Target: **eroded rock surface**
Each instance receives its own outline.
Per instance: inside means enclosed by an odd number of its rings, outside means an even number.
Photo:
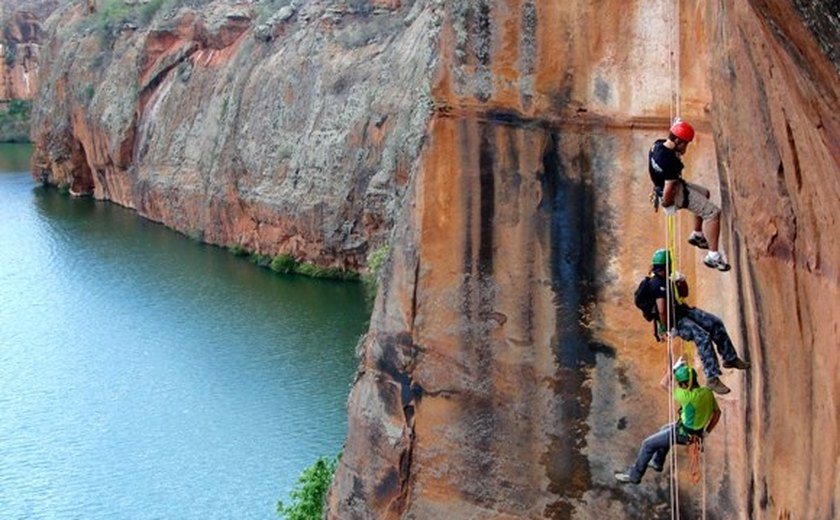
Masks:
[[[838,427],[838,263],[836,207],[840,207],[840,135],[836,3],[772,0],[547,2],[512,0],[310,2],[210,2],[200,10],[181,8],[103,19],[94,2],[72,4],[49,20],[35,118],[36,178],[118,203],[206,242],[359,269],[369,248],[387,239],[393,243],[350,398],[348,439],[329,500],[330,519],[669,518],[668,478],[649,474],[642,486],[619,486],[612,474],[632,461],[640,441],[667,420],[669,398],[658,385],[668,363],[632,304],[631,294],[664,237],[663,217],[648,206],[647,149],[678,114],[694,123],[699,133],[685,158],[689,179],[708,186],[725,211],[723,246],[735,268],[727,275],[703,268],[697,250],[680,247],[680,268],[693,284],[691,302],[722,317],[752,371],[723,375],[733,392],[720,400],[725,418],[706,446],[707,518],[834,518],[840,493]],[[703,486],[690,484],[681,452],[680,509],[696,517],[702,509]],[[683,215],[679,226],[684,239],[691,222]]]
[[[330,518],[670,518],[668,478],[649,474],[642,486],[617,486],[612,475],[633,460],[640,441],[667,420],[668,398],[657,385],[667,366],[663,347],[654,343],[629,296],[648,266],[651,252],[665,243],[663,218],[647,205],[646,149],[677,112],[701,129],[686,158],[689,179],[708,186],[725,211],[724,245],[737,269],[726,275],[699,266],[699,252],[680,247],[681,267],[695,286],[692,302],[723,317],[741,353],[755,364],[752,372],[724,374],[734,393],[720,399],[725,419],[707,443],[705,485],[691,485],[683,452],[679,510],[696,518],[705,507],[708,518],[834,518],[838,499],[838,328],[840,316],[829,303],[838,296],[836,210],[840,201],[837,62],[824,43],[837,40],[836,24],[815,35],[815,20],[836,19],[836,6],[826,2],[803,7],[787,2],[685,2],[666,6],[659,2],[585,2],[473,1],[447,4],[433,99],[437,108],[405,217],[366,340],[361,372],[351,394],[349,436],[330,499]],[[683,239],[690,223],[682,216]]]
[[[430,111],[428,95],[434,31],[431,9],[420,2],[390,2],[363,12],[327,2],[253,4],[217,1],[195,11],[185,7],[148,13],[139,5],[117,19],[103,18],[104,14],[75,4],[56,16],[49,47],[45,51],[39,107],[34,114],[35,176],[50,183],[67,185],[72,193],[93,195],[137,210],[139,214],[209,243],[239,247],[264,255],[292,254],[300,260],[349,269],[362,270],[370,245],[384,241],[414,168]]]
[[[11,100],[29,100],[33,98],[37,90],[39,50],[43,35],[41,24],[57,6],[59,0],[21,0],[14,2],[4,2],[0,7],[0,102]]]

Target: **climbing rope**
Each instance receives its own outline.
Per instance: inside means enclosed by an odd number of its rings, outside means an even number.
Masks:
[[[678,466],[675,447],[677,443],[677,414],[673,398],[674,390],[674,381],[672,375],[674,363],[673,339],[672,329],[675,325],[672,304],[673,285],[670,280],[670,274],[672,270],[672,254],[671,250],[675,216],[666,216],[665,242],[668,253],[665,260],[666,264],[666,305],[667,369],[669,412],[669,422],[670,426],[669,441],[670,499],[672,520],[679,520],[679,489]]]
[[[701,519],[706,520],[706,479],[705,470],[706,466],[705,461],[706,457],[705,450],[701,450],[701,468],[702,490],[702,498],[701,507],[702,515]]]
[[[672,374],[674,362],[673,337],[671,330],[675,326],[672,305],[672,284],[670,278],[672,270],[670,264],[673,258],[673,245],[675,233],[675,216],[666,216],[665,242],[668,253],[666,257],[666,313],[668,380],[669,422],[672,426],[669,438],[669,451],[671,516],[672,520],[679,519],[679,485],[678,468],[676,452],[677,438],[677,414],[673,398],[674,384]],[[669,117],[672,123],[679,114],[679,101],[677,92],[679,91],[678,62],[675,49],[679,50],[679,31],[675,39],[674,32],[676,26],[678,30],[679,12],[679,0],[676,1],[676,20],[671,20],[669,39],[669,72],[671,84],[670,109]]]
[[[680,54],[680,1],[676,0],[673,16],[670,23],[669,46],[669,67],[671,94],[670,97],[670,121],[680,118],[681,97],[680,78],[681,71]]]

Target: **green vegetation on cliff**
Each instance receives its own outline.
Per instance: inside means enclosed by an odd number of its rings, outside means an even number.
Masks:
[[[381,270],[388,258],[390,253],[390,244],[383,244],[369,254],[367,259],[368,273],[362,277],[362,281],[365,287],[366,296],[370,301],[375,298],[378,287],[378,282],[379,274]]]
[[[0,142],[27,142],[30,140],[29,135],[30,115],[32,106],[31,101],[23,100],[11,100],[4,106],[0,103]]]
[[[287,520],[318,520],[322,519],[326,494],[332,482],[340,455],[330,460],[326,457],[321,457],[314,463],[302,472],[295,487],[290,494],[291,500],[289,504],[285,504],[282,500],[278,501],[277,508],[278,515]]]
[[[142,25],[148,24],[163,4],[165,0],[150,0],[144,3],[128,3],[123,0],[101,0],[98,9],[100,16],[98,21],[100,28],[109,31],[114,29],[118,24],[127,23],[132,23]]]
[[[244,247],[236,245],[229,248],[230,252],[235,256],[248,258],[251,262],[260,267],[268,268],[277,273],[285,275],[296,274],[316,278],[354,281],[359,280],[359,274],[355,272],[336,267],[323,267],[307,262],[300,262],[293,255],[287,254],[278,255],[274,257],[257,253],[249,253]]]

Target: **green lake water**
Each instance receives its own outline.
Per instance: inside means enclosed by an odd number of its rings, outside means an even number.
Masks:
[[[320,455],[336,455],[346,434],[346,401],[356,364],[354,348],[366,325],[368,314],[361,285],[275,275],[219,248],[199,244],[116,205],[85,199],[74,199],[37,185],[28,173],[30,146],[0,144],[0,519],[274,519],[276,499],[286,499],[299,474]]]

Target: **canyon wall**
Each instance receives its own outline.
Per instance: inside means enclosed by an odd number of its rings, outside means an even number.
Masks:
[[[26,100],[32,99],[37,88],[38,57],[40,33],[40,25],[34,14],[27,12],[16,12],[2,23],[2,40],[0,40],[0,57],[0,100],[4,101],[13,99]]]
[[[0,102],[11,100],[31,100],[37,91],[37,83],[40,45],[44,37],[42,24],[57,7],[60,0],[18,0],[0,3],[0,59]]]
[[[208,2],[199,10],[166,1],[158,11],[132,4],[116,14],[93,1],[68,4],[47,22],[33,126],[35,179],[123,205],[201,241],[352,269],[363,269],[367,252],[386,240],[392,244],[350,397],[347,442],[329,498],[329,519],[446,518],[667,518],[677,506],[686,515],[714,518],[834,518],[839,497],[837,348],[840,317],[831,304],[840,291],[834,209],[840,201],[838,87],[840,24],[835,3],[773,0],[542,2],[527,0],[281,2]],[[707,186],[724,210],[723,248],[734,267],[728,274],[703,268],[700,252],[684,244],[690,218],[680,215],[679,267],[693,285],[690,302],[723,317],[739,352],[754,368],[722,376],[733,392],[719,399],[724,419],[706,443],[704,480],[691,485],[686,454],[680,449],[679,505],[671,505],[667,475],[649,473],[640,486],[619,486],[612,474],[631,463],[642,439],[667,421],[669,397],[659,384],[667,368],[666,353],[632,304],[631,293],[665,239],[664,219],[648,202],[647,150],[678,114],[699,130],[685,157],[688,179]],[[696,363],[691,345],[675,345]]]
[[[56,7],[57,0],[22,0],[14,2],[0,2],[0,142],[11,141],[29,141],[30,103],[37,90],[38,81],[40,45],[44,36],[41,24]]]
[[[380,1],[355,9],[343,3],[211,2],[196,10],[170,2],[153,11],[154,4],[127,5],[117,14],[76,2],[51,19],[53,37],[44,49],[39,100],[33,115],[34,175],[45,182],[68,187],[71,193],[112,201],[206,243],[237,247],[262,255],[290,254],[302,261],[352,270],[363,269],[368,251],[385,240],[414,169],[430,113],[429,88],[435,19],[425,3]]]
[[[837,58],[837,7],[825,2],[803,7],[786,2],[565,2],[561,4],[513,1],[448,3],[433,96],[436,109],[419,171],[374,312],[358,378],[350,395],[348,440],[330,498],[330,518],[668,518],[672,507],[692,517],[725,518],[835,518],[840,486],[838,475],[838,327],[840,315],[830,303],[839,295],[834,207],[840,203]],[[706,444],[704,480],[692,485],[685,453],[681,453],[679,505],[671,503],[667,478],[649,473],[641,486],[620,486],[612,476],[633,460],[640,441],[667,420],[667,397],[658,386],[668,362],[629,296],[647,268],[652,250],[665,244],[664,221],[647,203],[646,151],[677,112],[701,130],[686,157],[688,179],[707,185],[724,209],[724,247],[736,267],[727,275],[699,266],[700,252],[679,246],[680,266],[694,286],[691,302],[724,318],[741,355],[754,363],[749,373],[726,372],[722,378],[734,391],[719,399],[724,419]],[[695,359],[690,344],[676,347]],[[682,216],[682,238],[690,222]]]
[[[58,0],[4,0],[0,7],[0,80],[0,103],[14,99],[29,100],[33,98],[38,89],[38,55],[41,42],[44,36],[41,25],[58,5]]]

